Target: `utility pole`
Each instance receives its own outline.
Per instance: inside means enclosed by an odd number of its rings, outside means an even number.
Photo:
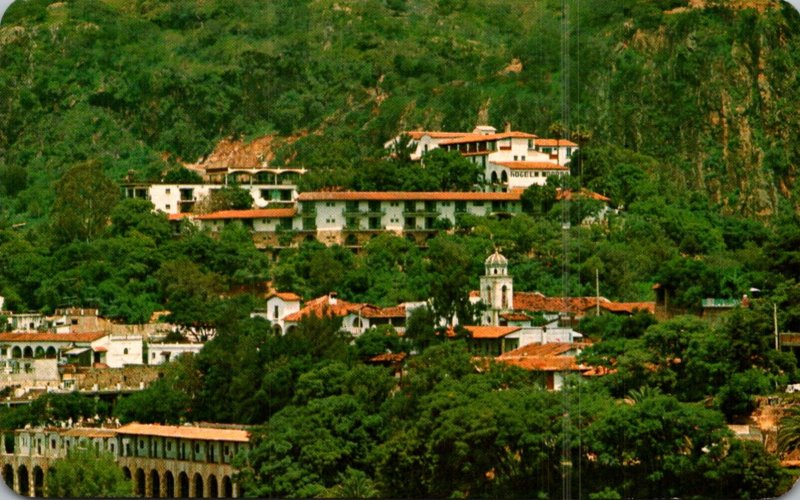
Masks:
[[[777,316],[777,307],[776,303],[773,303],[773,315],[774,331],[775,349],[779,351],[779,336]]]
[[[596,268],[596,274],[595,272],[596,282],[596,313],[598,317],[600,314],[600,304],[599,300],[600,296],[599,289],[599,269]]]

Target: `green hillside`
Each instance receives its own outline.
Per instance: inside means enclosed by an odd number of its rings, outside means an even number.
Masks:
[[[115,179],[134,169],[141,178],[155,178],[168,163],[178,160],[196,161],[224,137],[301,136],[278,151],[277,160],[315,168],[356,167],[380,155],[380,145],[403,128],[468,129],[480,121],[548,135],[548,128],[562,117],[562,103],[567,103],[569,128],[583,127],[593,134],[585,150],[601,159],[620,154],[612,149],[624,148],[651,157],[635,163],[663,180],[708,193],[711,203],[750,214],[772,214],[782,197],[797,205],[794,182],[800,160],[800,147],[790,139],[797,137],[800,101],[798,82],[800,15],[787,4],[774,2],[706,2],[704,8],[686,8],[687,1],[569,1],[567,9],[569,58],[562,61],[561,2],[552,0],[448,0],[180,1],[17,0],[8,10],[0,28],[0,145],[1,211],[33,219],[46,215],[53,199],[52,184],[71,163],[97,158]],[[609,165],[601,161],[586,164],[585,184],[608,192]],[[569,97],[562,96],[562,76],[569,76]]]

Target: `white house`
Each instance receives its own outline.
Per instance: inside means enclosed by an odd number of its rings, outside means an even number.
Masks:
[[[146,346],[146,365],[158,365],[166,363],[175,359],[181,355],[186,354],[194,355],[200,352],[204,344],[195,342],[180,343],[149,342]]]
[[[147,187],[147,196],[157,210],[169,214],[192,212],[196,204],[209,196],[214,192],[227,186],[224,184],[152,184]],[[291,207],[298,194],[296,185],[270,184],[248,184],[238,186],[249,192],[253,200],[253,205],[259,208],[278,205]],[[126,188],[126,195],[132,197]]]
[[[0,360],[27,359],[53,359],[87,366],[100,365],[116,368],[129,364],[142,364],[142,337],[137,335],[112,336],[106,333],[0,333]]]
[[[274,331],[279,334],[284,333],[286,328],[284,318],[300,311],[300,306],[302,298],[297,294],[290,292],[273,292],[268,294],[266,299],[265,310],[253,313],[251,316],[258,316],[263,318],[270,322]]]
[[[356,233],[389,231],[398,234],[433,232],[441,228],[441,220],[445,220],[451,225],[456,224],[459,214],[471,214],[480,216],[499,215],[512,215],[521,212],[521,193],[483,192],[363,192],[342,191],[338,192],[305,192],[298,196],[298,213],[294,221],[294,229],[314,233],[321,242],[354,245],[360,243]]]

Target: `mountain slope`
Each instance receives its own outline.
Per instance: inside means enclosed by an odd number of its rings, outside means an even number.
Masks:
[[[405,127],[463,130],[485,121],[546,135],[567,102],[570,127],[581,125],[593,133],[587,149],[610,144],[655,158],[657,174],[680,186],[704,192],[725,210],[770,215],[785,196],[797,207],[796,178],[800,154],[795,138],[800,127],[799,44],[800,15],[787,4],[766,0],[727,2],[626,0],[622,2],[587,0],[569,2],[567,13],[569,57],[562,65],[560,0],[363,0],[245,1],[198,0],[182,2],[77,0],[64,2],[18,0],[7,12],[0,27],[0,187],[15,197],[3,204],[8,211],[35,217],[46,214],[54,182],[68,165],[86,158],[99,159],[116,178],[134,169],[141,178],[155,178],[166,165],[178,159],[191,162],[211,152],[217,142],[231,136],[252,139],[267,134],[304,136],[276,151],[275,163],[291,161],[309,167],[358,167],[364,159],[379,156],[381,143]],[[561,95],[564,75],[570,83],[568,96]]]

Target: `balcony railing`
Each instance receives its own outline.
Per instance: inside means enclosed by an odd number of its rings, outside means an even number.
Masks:
[[[385,215],[386,211],[381,209],[373,210],[375,209],[368,209],[344,208],[341,214],[345,217],[381,217]]]
[[[413,217],[437,217],[442,213],[438,210],[432,209],[415,209],[413,210],[404,210],[403,213],[404,216]]]

